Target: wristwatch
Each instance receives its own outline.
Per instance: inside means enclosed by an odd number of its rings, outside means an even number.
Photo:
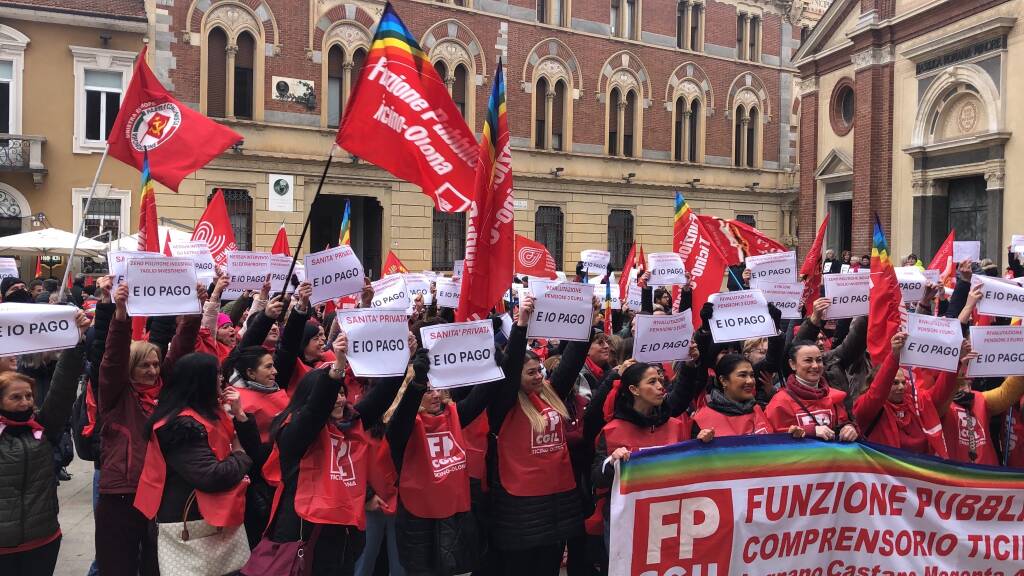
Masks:
[[[331,379],[337,380],[341,380],[344,375],[344,370],[339,370],[336,366],[332,366],[329,370],[328,374]]]

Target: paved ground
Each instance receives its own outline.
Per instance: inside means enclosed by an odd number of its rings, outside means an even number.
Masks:
[[[85,576],[93,559],[94,551],[94,523],[92,511],[92,489],[93,467],[92,462],[76,459],[69,468],[73,476],[72,480],[61,483],[58,489],[60,508],[59,519],[63,534],[63,538],[55,574],[57,576]]]

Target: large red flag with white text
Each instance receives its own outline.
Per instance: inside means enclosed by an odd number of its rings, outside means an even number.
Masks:
[[[193,231],[192,240],[202,240],[207,242],[212,256],[216,264],[223,266],[226,262],[227,252],[237,250],[233,231],[222,191],[218,188],[203,214]]]
[[[399,178],[419,185],[424,193],[432,198],[437,209],[443,212],[462,212],[469,209],[475,190],[475,169],[478,153],[476,140],[449,93],[447,86],[413,36],[388,2],[385,7],[369,52],[336,137],[337,144],[349,152],[382,168]]]
[[[810,316],[813,311],[813,304],[819,293],[822,281],[823,269],[823,258],[822,249],[830,215],[826,215],[820,226],[813,243],[800,270],[800,276],[804,278],[803,304],[806,316]]]
[[[695,213],[687,204],[681,193],[676,192],[673,238],[673,250],[679,254],[694,286],[692,292],[692,310],[693,328],[701,326],[700,309],[707,302],[711,295],[721,290],[726,264],[726,260],[719,250]]]
[[[545,245],[520,235],[516,233],[515,240],[515,273],[535,277],[553,279],[557,277],[556,270],[556,264]]]
[[[243,139],[239,134],[180,103],[168,93],[146,64],[146,47],[137,57],[131,82],[126,92],[108,138],[109,155],[141,171],[148,152],[152,179],[177,192],[181,179],[202,167],[229,147]]]
[[[505,84],[502,65],[499,61],[496,71],[481,140],[476,182],[476,195],[470,210],[467,227],[466,248],[459,306],[456,313],[456,322],[485,318],[511,284],[514,274],[514,218],[510,142],[505,99]]]

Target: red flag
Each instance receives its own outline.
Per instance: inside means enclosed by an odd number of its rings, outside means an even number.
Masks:
[[[728,220],[729,226],[744,252],[745,256],[753,256],[777,252],[788,252],[787,247],[773,239],[766,236],[761,231],[738,220]]]
[[[944,271],[953,255],[953,246],[955,239],[955,228],[949,234],[937,251],[927,267],[927,269],[934,270]]]
[[[163,248],[163,255],[170,257],[172,256],[171,246],[170,248],[171,237],[168,229],[165,234],[165,238]]]
[[[374,38],[336,138],[337,144],[349,152],[386,170],[401,179],[419,185],[425,194],[432,198],[438,210],[444,212],[462,212],[469,209],[474,193],[478,152],[476,140],[450,95],[447,86],[413,36],[398,17],[391,5],[386,4]]]
[[[402,262],[392,251],[389,251],[384,264],[382,276],[384,276],[401,273],[408,273],[409,271],[407,267]]]
[[[695,329],[701,325],[700,310],[712,294],[719,292],[721,288],[726,266],[726,259],[720,252],[694,212],[688,205],[681,194],[677,192],[673,236],[673,250],[681,255],[685,268],[689,271],[694,287],[692,291],[692,310],[693,325]]]
[[[829,220],[827,213],[819,228],[811,248],[800,270],[800,276],[804,278],[803,302],[806,316],[810,316],[813,311],[813,302],[818,296],[822,281],[823,267],[823,259],[822,248]]]
[[[902,293],[888,251],[888,245],[877,214],[875,214],[870,270],[871,284],[869,295],[870,304],[867,331],[867,346],[872,363],[877,367],[890,352],[890,341],[899,330],[901,321]]]
[[[555,262],[546,247],[542,244],[518,234],[515,235],[515,273],[535,277],[553,279],[557,277],[556,271],[557,267]]]
[[[271,254],[276,254],[288,256],[292,256],[290,248],[286,229],[284,224],[282,224],[278,231],[271,249]]]
[[[36,262],[34,276],[33,278],[40,278],[42,275],[42,271],[41,256],[36,256]]]
[[[734,266],[743,263],[746,255],[743,248],[734,233],[728,222],[720,218],[707,215],[698,215],[701,225],[724,258],[728,266]]]
[[[626,297],[629,284],[629,278],[633,269],[636,265],[636,259],[638,247],[637,243],[634,241],[624,263],[619,282],[620,296],[623,300]]]
[[[165,90],[146,63],[146,47],[137,58],[131,82],[123,98],[119,112],[108,137],[109,155],[141,171],[147,151],[154,167],[152,178],[176,192],[183,177],[204,166],[213,158],[242,139],[239,134],[180,103]]]
[[[476,193],[468,218],[465,258],[459,306],[456,313],[456,322],[485,318],[510,284],[514,275],[514,222],[510,140],[506,110],[505,85],[502,64],[498,62],[480,144],[479,162],[477,166]]]
[[[192,236],[192,240],[202,240],[207,242],[212,256],[217,265],[224,265],[226,261],[226,252],[237,250],[234,236],[222,191],[218,188],[196,226]]]

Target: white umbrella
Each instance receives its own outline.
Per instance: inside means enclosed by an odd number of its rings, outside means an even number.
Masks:
[[[158,236],[160,245],[162,250],[166,239],[168,231],[172,242],[179,242],[191,240],[192,232],[169,227],[158,226]],[[105,246],[107,250],[118,251],[138,251],[138,233],[116,239],[110,242]]]
[[[0,255],[11,255],[46,256],[53,255],[69,255],[75,242],[75,234],[55,228],[47,228],[30,232],[2,237],[0,237]],[[90,255],[101,253],[106,249],[106,244],[84,237],[79,237],[77,246],[77,250]]]

